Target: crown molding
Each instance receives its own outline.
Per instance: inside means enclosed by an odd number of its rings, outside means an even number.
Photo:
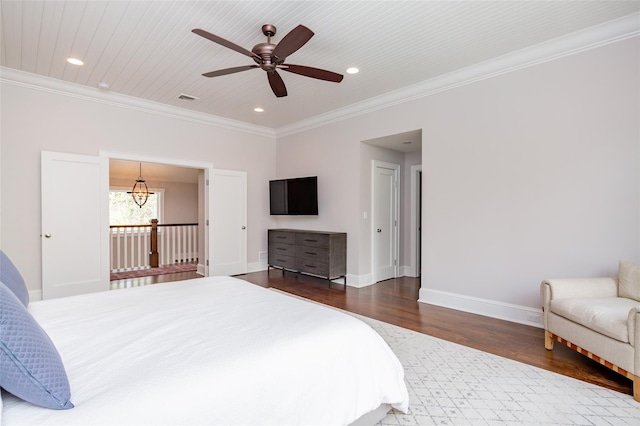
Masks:
[[[425,81],[357,103],[287,125],[275,129],[276,138],[287,136],[352,118],[469,84],[536,65],[565,57],[602,46],[640,36],[640,13],[635,13],[602,24],[523,49]]]
[[[225,129],[235,130],[271,138],[275,137],[274,129],[250,124],[209,114],[201,113],[125,95],[120,94],[48,77],[4,67],[0,67],[0,82],[8,84],[61,95],[93,102],[162,116]]]

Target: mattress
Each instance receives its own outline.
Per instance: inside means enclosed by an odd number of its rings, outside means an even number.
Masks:
[[[62,357],[70,382],[74,409],[58,411],[35,406],[4,392],[2,396],[2,425],[176,424],[335,425],[348,424],[384,404],[405,412],[409,406],[402,365],[383,339],[362,321],[338,311],[276,292],[230,277],[204,278],[34,302],[29,305],[29,310],[51,338]]]

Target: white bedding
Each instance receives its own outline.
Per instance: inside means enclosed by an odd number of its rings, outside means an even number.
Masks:
[[[29,309],[54,342],[64,362],[71,385],[73,409],[60,411],[37,407],[3,393],[2,421],[4,426],[35,424],[83,425],[92,424],[237,424],[274,425],[279,424],[332,425],[347,424],[385,403],[405,412],[408,406],[408,396],[403,377],[403,367],[383,339],[366,324],[346,314],[228,277],[204,278],[30,303]]]

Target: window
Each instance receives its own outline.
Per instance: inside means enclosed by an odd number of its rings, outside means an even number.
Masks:
[[[160,222],[162,221],[163,203],[163,189],[150,189],[154,194],[150,195],[148,200],[141,208],[136,204],[131,195],[127,193],[131,188],[111,188],[109,194],[109,219],[110,225],[146,225],[150,224],[151,219],[156,219]]]

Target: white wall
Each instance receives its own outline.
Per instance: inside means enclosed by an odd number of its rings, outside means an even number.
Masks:
[[[23,274],[30,290],[41,290],[40,193],[40,152],[45,150],[98,156],[101,151],[153,156],[152,157],[213,163],[216,168],[248,171],[248,263],[258,262],[258,252],[266,250],[266,232],[271,222],[268,212],[268,192],[265,188],[267,180],[275,178],[275,137],[226,128],[168,114],[151,112],[143,107],[129,108],[116,106],[111,102],[91,99],[85,96],[68,96],[56,90],[43,90],[30,84],[25,85],[3,82],[0,88],[2,95],[1,110],[1,194],[2,200],[1,233],[1,247],[12,259]]]
[[[638,124],[639,113],[640,37],[630,39],[466,85],[324,126],[277,138],[278,175],[317,174],[323,183],[320,216],[309,222],[287,221],[286,225],[345,230],[349,234],[348,273],[364,277],[371,273],[367,259],[372,246],[362,231],[367,227],[361,213],[370,207],[370,190],[365,170],[357,171],[360,141],[421,128],[423,137],[423,269],[421,298],[433,298],[438,293],[534,309],[539,309],[539,281],[551,277],[615,275],[619,258],[638,261],[640,245],[640,138]]]

